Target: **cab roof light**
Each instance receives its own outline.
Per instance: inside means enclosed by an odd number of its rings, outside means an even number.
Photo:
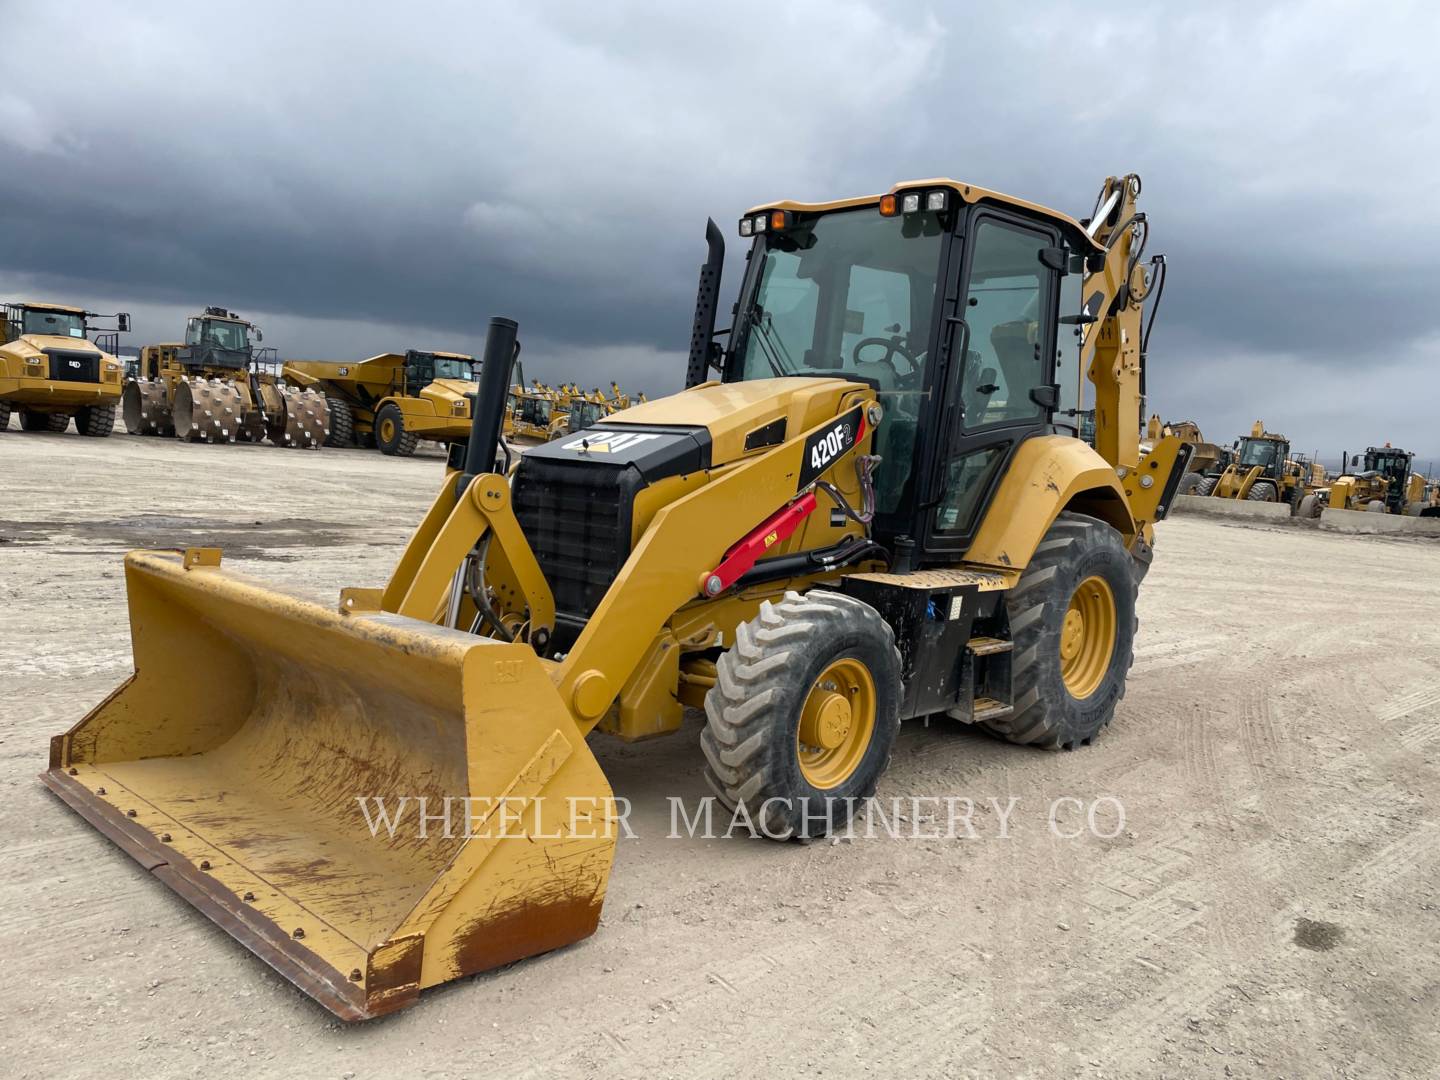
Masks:
[[[927,192],[925,203],[926,211],[941,212],[948,209],[949,193],[945,188]]]
[[[918,192],[907,192],[901,198],[901,204],[902,212],[907,215],[919,212],[921,207],[921,194]]]
[[[879,203],[879,212],[881,216],[886,217],[897,216],[899,209],[899,205],[896,195],[891,194],[881,196]]]
[[[783,210],[771,210],[769,216],[769,226],[772,231],[788,229],[793,223],[793,213]]]
[[[739,234],[743,237],[751,237],[754,233],[754,225],[753,220],[749,217],[744,217],[739,220]]]

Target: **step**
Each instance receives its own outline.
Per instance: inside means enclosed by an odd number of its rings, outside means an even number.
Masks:
[[[967,643],[967,647],[972,654],[979,656],[1013,651],[1013,641],[984,636],[971,638]]]
[[[973,705],[972,718],[974,722],[980,722],[999,719],[1009,716],[1013,713],[1013,707],[1009,705],[990,698],[975,698]]]

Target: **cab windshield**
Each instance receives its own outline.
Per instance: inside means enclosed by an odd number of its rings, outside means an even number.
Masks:
[[[436,357],[435,362],[435,378],[462,380],[472,380],[476,378],[471,361],[455,358]]]
[[[87,333],[83,314],[65,312],[31,309],[25,309],[22,314],[23,334],[50,335],[75,338],[84,338]]]
[[[1267,440],[1252,440],[1243,442],[1240,457],[1240,464],[1247,467],[1260,466],[1268,466],[1274,462],[1276,457],[1277,444]]]
[[[187,331],[187,344],[200,344],[224,351],[244,351],[249,348],[248,325],[243,323],[205,319],[193,321]]]
[[[750,293],[737,321],[731,378],[748,381],[782,376],[859,376],[874,383],[888,415],[879,433],[881,462],[875,481],[881,513],[896,509],[910,472],[926,378],[944,230],[935,212],[883,218],[874,206],[801,217],[792,228],[767,234],[757,248],[759,264]]]

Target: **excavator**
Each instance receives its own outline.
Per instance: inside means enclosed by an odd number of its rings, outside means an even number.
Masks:
[[[440,488],[383,586],[345,587],[333,610],[230,571],[215,548],[131,552],[125,558],[135,673],[52,744],[44,783],[83,818],[305,993],[346,1021],[375,1017],[414,1003],[425,988],[575,942],[597,930],[622,815],[586,737],[597,730],[631,741],[679,731],[687,705],[706,715],[696,757],[720,807],[777,840],[820,837],[846,827],[884,773],[901,723],[939,715],[1021,745],[1064,751],[1088,745],[1113,721],[1133,657],[1137,594],[1191,449],[1173,435],[1140,452],[1143,380],[1161,256],[1148,258],[1138,175],[1109,177],[1086,220],[958,180],[924,179],[838,202],[766,202],[738,220],[748,255],[731,326],[716,330],[725,239],[709,222],[684,388],[512,457],[499,442],[519,332],[513,320],[490,319],[467,443],[452,446]],[[1077,432],[1083,414],[1094,415],[1093,448]]]

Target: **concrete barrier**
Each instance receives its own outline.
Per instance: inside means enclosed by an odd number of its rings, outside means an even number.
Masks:
[[[1322,512],[1319,525],[1324,529],[1351,534],[1392,535],[1403,534],[1440,537],[1440,518],[1427,518],[1415,516],[1330,508],[1326,507]]]
[[[1174,500],[1172,513],[1197,514],[1236,519],[1288,519],[1292,516],[1289,503],[1274,503],[1223,498],[1211,496],[1177,495]]]

